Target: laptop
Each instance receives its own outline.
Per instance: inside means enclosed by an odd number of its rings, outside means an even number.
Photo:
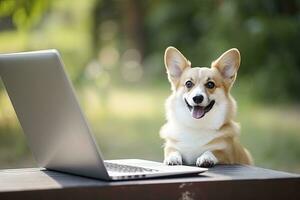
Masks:
[[[65,71],[61,57],[57,50],[43,50],[38,51],[4,54],[0,54],[0,75],[16,113],[19,121],[24,132],[34,157],[39,167],[57,171],[104,180],[138,179],[142,178],[167,176],[187,174],[197,174],[205,171],[208,169],[189,166],[168,166],[159,162],[137,159],[103,160],[99,149],[92,135],[91,130],[77,100],[73,86]]]

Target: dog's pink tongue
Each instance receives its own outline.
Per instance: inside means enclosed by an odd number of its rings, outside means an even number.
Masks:
[[[194,106],[192,109],[192,116],[197,119],[201,118],[205,114],[204,109],[203,107],[199,106]]]

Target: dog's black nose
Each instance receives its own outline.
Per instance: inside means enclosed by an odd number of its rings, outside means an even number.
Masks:
[[[197,104],[201,103],[202,102],[204,98],[203,95],[198,95],[193,97],[193,101]]]

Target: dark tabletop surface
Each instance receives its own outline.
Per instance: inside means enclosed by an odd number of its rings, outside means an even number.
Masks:
[[[257,180],[280,179],[300,179],[300,175],[251,166],[241,165],[219,165],[199,175],[175,177],[170,177],[151,179],[138,180],[120,181],[114,181],[110,182],[93,179],[77,176],[51,171],[40,168],[9,169],[5,170],[0,170],[0,192],[11,191],[29,190],[52,189],[76,187],[89,187],[94,186],[98,187],[111,186],[140,185],[157,184],[180,183],[183,188],[184,184],[199,182],[212,182],[225,181],[248,180]]]

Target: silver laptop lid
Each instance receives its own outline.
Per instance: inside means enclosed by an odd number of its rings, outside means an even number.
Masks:
[[[98,178],[105,179],[109,178],[96,144],[90,132],[90,129],[80,108],[70,81],[65,73],[59,53],[55,50],[46,50],[41,51],[7,54],[0,55],[0,74],[16,113],[24,132],[27,137],[31,150],[39,166],[54,170],[66,172]]]

